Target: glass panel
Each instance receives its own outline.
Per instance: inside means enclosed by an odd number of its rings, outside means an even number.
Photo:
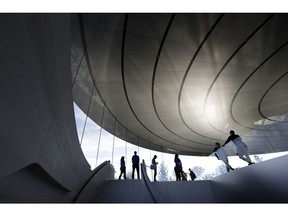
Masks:
[[[88,117],[86,127],[84,133],[84,135],[81,147],[83,152],[86,157],[87,160],[90,165],[92,170],[96,167],[96,159],[98,148],[98,142],[100,134],[100,130],[101,128],[97,125],[89,118]]]
[[[97,161],[98,165],[106,160],[110,160],[115,169],[115,179],[118,179],[120,172],[120,158],[124,155],[126,164],[126,175],[127,179],[131,179],[132,173],[132,157],[135,150],[140,158],[140,162],[145,161],[146,165],[147,174],[151,181],[153,178],[153,171],[149,168],[154,155],[157,155],[158,168],[157,177],[157,181],[175,181],[176,179],[174,171],[174,154],[161,153],[161,146],[158,147],[160,151],[150,150],[150,145],[147,141],[137,137],[123,128],[118,122],[113,122],[111,116],[108,116],[108,120],[111,124],[115,124],[115,130],[116,134],[126,135],[122,139],[128,139],[136,143],[142,143],[146,148],[140,147],[125,141],[117,137],[102,129],[89,118],[87,120],[81,147],[86,158],[91,167],[92,171],[95,167]],[[223,162],[218,160],[215,156],[203,157],[179,155],[182,162],[184,172],[188,174],[187,181],[191,180],[189,176],[189,168],[191,168],[195,173],[197,177],[195,180],[206,180],[211,179],[226,172]],[[76,124],[79,139],[82,135],[82,133],[86,116],[78,107],[75,103],[74,105]],[[282,136],[266,137],[259,138],[258,142],[265,143],[266,148],[272,148],[271,141],[275,147],[283,141],[283,133]],[[288,152],[279,152],[281,153],[250,155],[252,161],[259,162],[284,155],[288,154]],[[234,168],[238,168],[247,166],[247,163],[242,160],[237,156],[228,156],[229,164]],[[228,155],[233,155],[235,151],[235,146],[228,144],[224,147]],[[254,140],[256,149],[259,144]],[[250,143],[249,137],[245,137]],[[105,111],[104,120],[106,114],[110,115]],[[98,152],[98,160],[96,161],[97,154]],[[100,144],[99,139],[101,133]],[[102,106],[99,106],[99,111]]]

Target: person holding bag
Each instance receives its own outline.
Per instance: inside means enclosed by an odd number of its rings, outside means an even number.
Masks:
[[[152,163],[150,168],[154,170],[154,180],[156,183],[157,179],[156,181],[157,171],[157,166],[158,162],[156,162],[157,155],[154,155],[153,160],[152,158]]]

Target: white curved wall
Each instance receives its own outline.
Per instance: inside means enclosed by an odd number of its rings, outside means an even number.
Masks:
[[[1,124],[0,137],[1,148],[0,155],[0,201],[5,202],[66,202],[71,200],[79,188],[91,173],[90,167],[85,158],[80,147],[77,135],[72,100],[70,50],[70,14],[0,14],[0,21],[1,32],[0,37],[0,72],[1,76],[0,83],[0,120]]]

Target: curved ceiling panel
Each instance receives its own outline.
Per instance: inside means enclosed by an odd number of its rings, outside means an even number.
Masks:
[[[210,155],[216,141],[225,142],[230,130],[235,130],[248,145],[251,154],[265,153],[288,150],[283,138],[288,136],[288,126],[286,116],[288,109],[287,95],[288,85],[288,63],[287,59],[288,49],[288,14],[243,14],[239,13],[227,14],[192,13],[188,14],[140,14],[72,14],[72,67],[74,99],[78,106],[96,122],[111,133],[140,146],[165,152],[192,155]]]

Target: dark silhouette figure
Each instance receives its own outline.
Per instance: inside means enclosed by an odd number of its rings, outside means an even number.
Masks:
[[[191,168],[189,168],[189,174],[192,181],[194,181],[195,177],[196,179],[196,174],[193,172]]]
[[[182,181],[187,181],[187,172],[186,174],[183,170],[182,173],[181,171]]]
[[[119,181],[121,178],[123,173],[123,176],[126,181],[126,169],[125,160],[123,159],[125,159],[123,155],[120,160],[120,170]]]
[[[218,160],[222,160],[226,167],[228,173],[230,170],[234,170],[235,169],[231,167],[229,163],[228,156],[224,149],[221,146],[219,142],[216,142],[215,144],[216,146],[213,151]]]
[[[158,162],[156,162],[157,155],[154,155],[153,159],[152,160],[152,168],[154,171],[154,181],[156,181],[157,170],[157,166]]]
[[[136,151],[134,151],[134,155],[132,157],[132,179],[134,179],[135,168],[136,170],[138,179],[140,179],[139,172],[139,163],[140,159],[139,156],[138,156]]]
[[[235,133],[232,129],[230,132],[230,136],[228,138],[225,142],[223,146],[224,146],[231,141],[233,143],[237,150],[237,154],[239,157],[241,159],[247,162],[249,165],[254,164],[251,160],[248,153],[248,149],[247,145],[243,142],[240,136],[236,134]]]
[[[176,181],[181,181],[181,176],[183,171],[182,168],[182,163],[180,159],[178,154],[175,154],[174,160],[175,164],[174,170],[175,172],[176,177]]]

